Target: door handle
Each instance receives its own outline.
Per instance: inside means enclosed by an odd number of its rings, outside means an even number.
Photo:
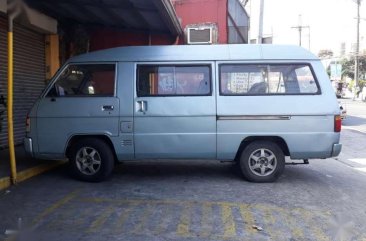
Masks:
[[[104,105],[103,107],[102,105],[102,110],[105,111],[113,111],[114,110],[114,106],[112,105]]]
[[[145,113],[147,110],[147,102],[145,101],[137,101],[138,107],[138,112],[141,112],[145,114]]]
[[[144,112],[145,114],[146,110],[146,105],[145,101],[141,101],[141,108],[142,112]]]

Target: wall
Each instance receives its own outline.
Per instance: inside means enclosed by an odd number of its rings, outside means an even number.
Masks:
[[[227,20],[227,0],[172,0],[177,15],[181,22],[182,27],[185,28],[187,24],[215,23],[218,27],[218,43],[223,44],[228,43]],[[89,50],[92,51],[122,46],[153,45],[169,45],[176,44],[176,37],[169,34],[155,33],[150,34],[146,32],[136,32],[122,31],[117,29],[100,27],[89,31],[90,41],[90,46]],[[180,44],[185,44],[183,35],[178,42]]]
[[[149,35],[148,33],[140,32],[132,32],[120,31],[112,29],[104,28],[101,28],[90,31],[90,51],[92,51],[122,46],[127,46],[150,45],[170,45],[174,44],[176,40],[173,36],[166,34],[153,34]]]
[[[178,17],[181,21],[182,28],[185,28],[189,24],[194,24],[210,22],[211,23],[216,23],[218,26],[218,43],[223,44],[227,43],[227,0],[171,0],[174,6]]]
[[[249,18],[248,14],[247,13],[244,8],[239,1],[240,0],[228,0],[228,43],[232,44],[243,43],[248,43]]]
[[[14,67],[13,98],[14,102],[13,107],[14,138],[15,144],[21,144],[25,135],[25,120],[28,112],[41,93],[45,86],[45,71],[46,67],[45,62],[45,36],[15,22],[14,25]],[[7,98],[7,33],[7,24],[8,22],[6,17],[0,16],[0,94]],[[8,147],[8,139],[6,113],[5,111],[2,116],[3,117],[2,124],[3,128],[0,132],[0,149]],[[4,106],[0,105],[0,112],[5,110]]]

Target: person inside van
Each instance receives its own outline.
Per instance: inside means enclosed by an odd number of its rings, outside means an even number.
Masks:
[[[206,95],[210,93],[210,85],[208,75],[207,73],[200,73],[199,78],[201,79],[198,86],[197,93],[198,94],[202,95]]]
[[[266,93],[267,87],[265,82],[263,81],[261,82],[260,82],[253,84],[250,88],[248,92],[250,94],[262,94]]]
[[[197,94],[209,94],[210,92],[209,80],[205,77],[200,81],[197,92]]]

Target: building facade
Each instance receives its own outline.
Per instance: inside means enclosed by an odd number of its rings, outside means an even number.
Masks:
[[[176,10],[178,18],[179,18],[185,34],[183,39],[180,39],[180,44],[227,44],[248,43],[249,16],[239,0],[171,0]]]
[[[72,0],[60,0],[51,2],[44,0],[0,0],[0,100],[7,97],[7,52],[8,46],[7,35],[10,13],[15,6],[19,11],[14,21],[14,102],[13,115],[15,144],[21,144],[25,133],[25,121],[27,113],[48,82],[56,72],[60,65],[72,56],[91,51],[121,46],[144,45],[202,44],[248,43],[248,29],[249,17],[239,0]],[[8,139],[6,115],[6,107],[0,103],[0,148],[6,148],[8,144]]]

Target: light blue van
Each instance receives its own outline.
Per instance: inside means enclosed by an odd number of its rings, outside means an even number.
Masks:
[[[327,158],[336,156],[341,152],[340,135],[341,123],[339,107],[330,81],[321,63],[317,57],[302,48],[293,46],[259,45],[209,45],[203,46],[166,46],[124,47],[89,53],[72,58],[60,69],[31,110],[27,119],[27,135],[24,141],[27,152],[38,159],[69,159],[72,173],[78,178],[88,181],[100,181],[109,176],[116,161],[127,161],[147,159],[191,159],[228,160],[237,162],[245,178],[255,182],[268,182],[276,180],[284,170],[286,156],[306,162],[312,158]]]

